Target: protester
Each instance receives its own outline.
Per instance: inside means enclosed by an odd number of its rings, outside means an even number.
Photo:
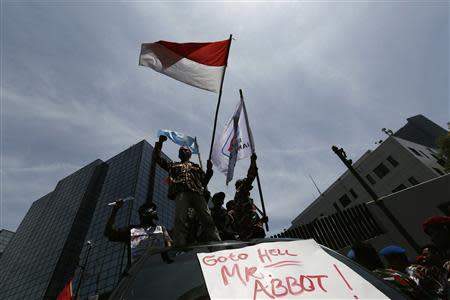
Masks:
[[[140,258],[149,247],[154,248],[158,248],[171,247],[172,241],[165,227],[161,225],[155,225],[154,221],[158,219],[155,204],[141,206],[138,211],[139,215],[140,223],[136,225],[131,225],[121,228],[114,228],[115,219],[119,210],[123,205],[123,200],[118,199],[113,207],[112,212],[105,226],[104,235],[111,241],[127,243],[128,249],[129,264],[132,264]]]
[[[188,245],[195,244],[199,242],[200,242],[201,229],[201,225],[196,213],[194,209],[192,208],[188,208],[186,221],[186,225],[185,225],[187,229],[186,241]]]
[[[385,281],[390,284],[396,289],[414,299],[428,299],[428,294],[416,284],[417,283],[406,274],[406,269],[410,264],[406,255],[406,250],[399,246],[395,245],[391,245],[382,249],[379,254],[385,258],[387,262],[387,268],[373,270],[374,274],[381,278]]]
[[[237,227],[236,216],[235,206],[235,201],[233,200],[229,200],[226,204],[226,209],[229,215],[232,217],[233,221],[232,225],[232,229],[235,235],[236,239],[240,239],[239,238]]]
[[[234,210],[234,200],[230,200],[226,203],[226,208],[228,213],[229,211],[229,213]]]
[[[251,157],[251,161],[246,178],[237,180],[235,184],[236,190],[234,201],[234,209],[235,227],[240,239],[245,240],[256,238],[265,238],[265,233],[263,225],[267,221],[267,217],[265,216],[261,218],[257,212],[256,206],[254,205],[253,200],[250,196],[250,192],[253,188],[252,184],[257,175],[257,169],[256,162],[257,156],[254,152]]]
[[[433,244],[439,249],[442,254],[443,260],[450,261],[450,216],[432,216],[426,220],[423,224],[423,229],[426,234],[430,237]]]
[[[213,207],[211,209],[211,213],[216,226],[219,232],[220,236],[222,240],[228,240],[235,239],[236,235],[233,228],[234,219],[223,206],[225,197],[225,193],[221,192],[217,192],[219,193],[214,194],[212,198]]]
[[[213,174],[212,166],[212,162],[208,159],[206,174],[197,164],[190,162],[191,150],[185,146],[180,147],[179,152],[180,162],[170,162],[161,156],[161,150],[164,139],[161,139],[161,142],[157,142],[154,149],[154,153],[155,161],[164,169],[168,171],[169,175],[169,198],[176,201],[175,222],[173,233],[175,246],[181,247],[187,245],[187,236],[189,231],[187,227],[188,207],[193,208],[203,227],[203,233],[208,241],[220,241],[219,234],[215,225],[204,197],[205,188]]]
[[[266,234],[263,225],[267,221],[267,217],[261,218],[258,213],[256,209],[252,199],[247,202],[238,202],[235,212],[235,219],[236,227],[240,240],[247,240],[257,238],[264,238]]]
[[[410,263],[406,255],[406,250],[403,248],[399,246],[395,245],[391,245],[382,249],[379,253],[382,256],[386,259],[387,263],[387,268],[395,270],[400,272],[405,273],[406,269],[410,264]]]
[[[377,252],[373,246],[368,243],[360,242],[356,242],[352,247],[347,254],[347,258],[348,257],[369,270],[372,271],[376,269],[383,269],[384,266]]]
[[[416,258],[416,263],[408,267],[407,270],[408,275],[415,281],[417,285],[427,292],[435,299],[447,299],[448,287],[448,271],[443,266],[442,254],[436,246],[430,244],[422,247],[421,254]]]
[[[247,176],[243,179],[236,180],[235,185],[236,190],[234,198],[235,205],[240,205],[240,204],[248,202],[252,200],[250,197],[250,192],[253,188],[252,184],[256,177],[258,169],[256,165],[257,156],[254,152],[251,157],[251,162],[249,168],[247,172]]]

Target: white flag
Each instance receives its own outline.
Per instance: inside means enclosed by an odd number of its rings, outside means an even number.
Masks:
[[[250,157],[254,150],[254,143],[250,127],[248,126],[248,122],[246,115],[245,105],[243,99],[241,98],[237,107],[233,115],[227,123],[222,134],[215,139],[211,158],[214,165],[227,176],[226,182],[227,184],[232,180],[236,161],[242,159]]]

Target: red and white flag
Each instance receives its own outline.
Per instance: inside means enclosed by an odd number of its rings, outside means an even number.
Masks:
[[[228,53],[231,41],[230,39],[222,41],[203,43],[177,43],[165,41],[160,41],[153,43],[142,43],[139,61],[139,65],[149,67],[159,72],[190,85],[206,90],[214,92],[219,92],[222,79],[227,62]]]

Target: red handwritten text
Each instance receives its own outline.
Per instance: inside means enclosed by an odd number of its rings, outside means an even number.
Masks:
[[[298,256],[297,254],[289,253],[289,251],[288,250],[276,249],[258,249],[257,251],[259,260],[263,263],[269,262],[272,262],[272,257],[281,256]]]
[[[301,261],[295,260],[287,260],[283,261],[279,261],[279,262],[264,266],[264,268],[272,268],[270,267],[276,268],[288,266],[301,266]]]
[[[257,267],[245,267],[244,270],[244,278],[242,275],[239,266],[235,263],[230,270],[225,265],[221,267],[221,275],[223,282],[223,283],[226,287],[230,283],[229,278],[231,278],[235,276],[237,276],[241,283],[245,286],[249,282],[251,278],[256,279],[262,279],[264,275],[258,276],[255,275],[255,274],[257,270]]]
[[[333,264],[334,267],[346,285],[349,290],[352,291],[353,291],[353,289],[349,283],[340,270],[337,266],[336,264]],[[352,296],[356,299],[358,299],[360,298],[356,295],[354,295]]]
[[[288,276],[282,279],[275,278],[271,279],[270,284],[266,285],[258,279],[255,280],[253,298],[254,300],[257,299],[258,295],[265,295],[271,299],[280,298],[284,297],[288,295],[298,295],[304,292],[315,292],[318,287],[321,291],[326,293],[327,291],[324,286],[322,280],[329,277],[326,275],[300,275],[298,278],[294,277]]]
[[[219,263],[224,263],[228,261],[234,261],[234,262],[246,260],[248,258],[248,254],[244,253],[241,253],[236,255],[233,253],[228,254],[230,255],[224,256],[220,256],[216,257],[215,255],[211,255],[205,256],[202,260],[203,263],[208,266],[214,266]]]

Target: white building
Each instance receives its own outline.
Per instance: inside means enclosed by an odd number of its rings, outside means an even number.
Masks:
[[[391,135],[374,150],[368,151],[357,161],[352,165],[356,170],[379,197],[385,196],[440,176],[444,174],[443,161],[438,158],[438,150],[425,146]],[[311,204],[291,222],[293,227],[310,222],[321,216],[329,215],[356,204],[365,203],[373,199],[370,196],[362,186],[350,172],[348,170],[342,175]]]

